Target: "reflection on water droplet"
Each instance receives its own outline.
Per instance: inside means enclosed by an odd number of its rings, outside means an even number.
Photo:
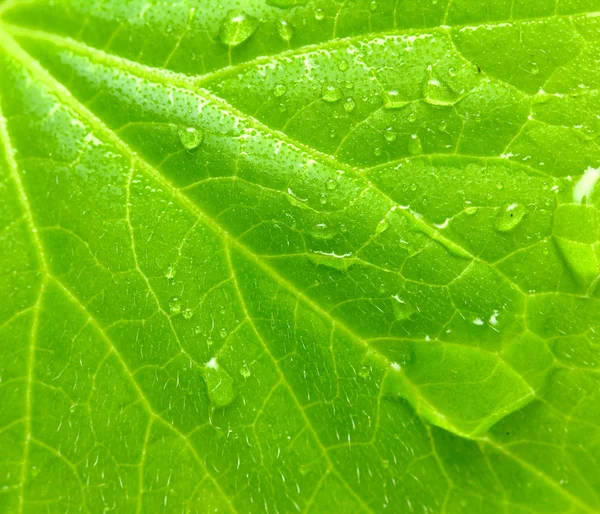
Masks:
[[[259,21],[255,18],[240,10],[233,10],[228,12],[221,26],[220,35],[221,41],[228,46],[236,46],[247,40],[255,31],[259,25]]]
[[[339,88],[331,85],[323,87],[323,92],[322,96],[323,100],[329,103],[333,103],[338,101],[342,98],[342,94]]]
[[[589,166],[585,171],[583,175],[578,181],[573,188],[573,199],[575,203],[581,204],[585,198],[586,203],[591,203],[591,198],[595,188],[596,184],[600,178],[600,168],[595,169]]]
[[[193,127],[180,127],[178,131],[179,138],[184,148],[188,150],[192,150],[198,147],[202,144],[204,137],[204,130]]]
[[[378,235],[386,231],[389,227],[389,223],[387,219],[383,219],[377,224],[376,229],[376,234]]]
[[[347,98],[344,104],[344,109],[348,112],[352,112],[356,108],[356,104],[354,100],[351,98]]]
[[[393,130],[393,127],[388,127],[384,133],[384,137],[387,142],[392,142],[396,140],[396,134]]]
[[[376,156],[380,156],[382,153],[382,149],[380,147],[376,147],[374,150],[374,153]]]
[[[339,185],[337,180],[331,179],[330,178],[327,182],[326,187],[328,190],[335,190],[338,186]]]
[[[284,85],[280,84],[278,84],[274,87],[273,92],[274,96],[276,97],[280,97],[284,95],[287,91],[287,89]]]
[[[280,20],[277,26],[277,30],[279,35],[284,41],[288,42],[292,39],[293,35],[293,29],[292,25],[288,22],[284,20]]]
[[[514,203],[501,208],[494,219],[494,228],[500,232],[508,232],[516,228],[521,222],[528,212],[527,208],[520,204]]]
[[[349,62],[344,59],[343,59],[339,62],[338,67],[338,69],[341,71],[347,71],[349,68]]]
[[[413,156],[417,156],[423,154],[423,149],[421,140],[419,136],[415,134],[410,137],[408,144],[408,150],[409,154]]]
[[[377,10],[378,6],[377,2],[374,0],[369,4],[369,8],[371,12],[373,12]]]
[[[317,21],[321,21],[325,18],[325,14],[323,10],[324,9],[319,8],[315,10],[315,18]]]
[[[236,395],[235,387],[232,377],[220,366],[215,358],[213,358],[204,365],[203,372],[207,387],[209,397],[214,408],[222,408],[227,406],[232,403]]]
[[[222,339],[225,339],[227,337],[228,333],[226,328],[224,327],[220,330],[219,334]]]
[[[170,313],[174,315],[180,313],[181,311],[181,302],[179,298],[176,297],[172,298],[172,299],[169,304]]]

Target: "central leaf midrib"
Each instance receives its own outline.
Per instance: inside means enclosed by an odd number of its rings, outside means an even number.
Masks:
[[[219,224],[213,219],[207,215],[189,198],[181,193],[164,177],[138,156],[131,156],[132,160],[136,161],[155,179],[174,192],[178,199],[198,216],[207,221],[223,239],[232,243],[275,280],[326,318],[335,326],[339,327],[358,343],[371,349],[367,342],[361,338],[349,327],[335,318],[302,292],[265,262],[248,247],[234,238]],[[16,58],[29,67],[32,72],[38,72],[45,85],[56,92],[64,103],[82,116],[88,119],[91,125],[106,137],[126,155],[132,154],[131,149],[111,130],[107,127],[92,113],[82,106],[64,86],[56,81],[41,65],[6,34],[0,30],[0,41],[4,40],[4,48]],[[533,465],[487,437],[482,437],[477,439],[501,452],[538,476],[560,494],[588,512],[592,512],[591,507],[558,484],[554,479]],[[226,103],[222,100],[206,92],[205,97],[221,105]],[[385,356],[377,354],[386,367],[389,361]],[[312,153],[329,160],[329,156],[318,154],[313,149],[309,149]],[[143,67],[134,63],[130,63],[132,70]],[[277,132],[265,127],[267,131],[280,136]],[[227,104],[226,106],[232,112],[236,111]],[[302,147],[299,143],[292,142],[296,147]],[[243,117],[249,118],[246,114],[240,113]],[[195,94],[202,94],[197,91],[192,90]],[[474,260],[479,260],[476,256],[472,256]],[[123,64],[124,60],[116,58]],[[463,250],[460,245],[456,245],[459,249]],[[284,134],[282,139],[288,139]],[[397,204],[390,199],[391,204]],[[389,199],[385,193],[381,194]],[[455,243],[448,241],[449,245]],[[491,267],[488,263],[482,262]]]

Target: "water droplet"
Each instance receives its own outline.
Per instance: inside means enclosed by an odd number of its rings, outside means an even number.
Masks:
[[[326,188],[331,191],[336,189],[337,188],[339,184],[337,180],[331,179],[330,179],[327,181]]]
[[[504,186],[502,182],[498,181],[500,182],[497,182],[496,186],[498,190],[502,190]]]
[[[204,130],[193,127],[180,127],[178,132],[179,138],[184,148],[188,150],[192,150],[198,147],[202,144],[204,137]]]
[[[282,113],[285,112],[286,112],[287,108],[285,105],[286,104],[279,104],[278,107],[278,111]]]
[[[251,372],[248,366],[244,363],[241,367],[239,371],[239,372],[242,377],[247,379],[248,378],[251,376]]]
[[[223,339],[225,339],[227,337],[228,333],[226,328],[224,326],[219,332],[220,337]]]
[[[312,228],[311,233],[312,237],[316,239],[324,240],[333,238],[335,235],[335,230],[327,224],[323,223],[318,223]]]
[[[176,274],[176,272],[173,265],[170,265],[165,272],[165,277],[170,280],[174,278]]]
[[[388,127],[384,133],[384,137],[387,142],[391,142],[395,141],[397,136],[395,132],[393,131],[393,127]]]
[[[343,72],[348,70],[349,68],[349,64],[347,60],[343,59],[338,63],[338,69]]]
[[[381,464],[384,469],[388,469],[390,464],[388,460],[384,459],[381,459]]]
[[[395,319],[398,321],[401,321],[409,318],[414,312],[414,308],[408,303],[397,295],[392,297],[392,307]]]
[[[352,112],[356,108],[356,104],[354,100],[351,98],[347,98],[344,104],[344,109],[348,112]]]
[[[408,151],[410,155],[415,156],[423,154],[423,150],[421,140],[419,136],[417,135],[412,135],[408,143]]]
[[[188,308],[183,311],[182,316],[185,318],[183,319],[189,320],[192,318],[194,313],[193,310],[192,310]]]
[[[202,330],[200,326],[196,326],[194,329],[194,333],[195,335],[199,335],[200,334]]]
[[[377,10],[378,6],[377,2],[374,0],[369,4],[369,8],[371,12],[373,12]]]
[[[255,31],[259,25],[259,21],[255,18],[240,10],[233,10],[228,12],[222,24],[220,34],[221,41],[228,46],[236,46],[247,40]]]
[[[368,366],[362,366],[358,373],[359,377],[365,379],[369,377],[371,372],[371,368]]]
[[[319,8],[315,10],[315,18],[317,21],[321,21],[325,18],[325,14],[323,10],[324,9]]]
[[[456,96],[448,86],[436,79],[429,79],[425,85],[423,91],[423,97],[425,102],[431,105],[446,106],[454,105],[456,102]]]
[[[280,20],[277,26],[277,30],[279,35],[284,41],[288,42],[292,39],[293,35],[293,29],[292,25],[288,22],[284,20]]]
[[[338,101],[342,98],[342,94],[339,88],[329,85],[324,87],[322,96],[323,100],[329,103],[333,103]]]
[[[416,183],[412,183],[410,186],[410,190],[414,192],[415,191],[417,190],[417,185]]]
[[[213,358],[204,365],[204,376],[206,383],[209,397],[214,408],[222,408],[231,404],[236,395],[235,387],[232,377],[228,374],[226,370],[221,367],[215,358]]]
[[[284,95],[287,92],[287,88],[282,84],[278,84],[274,87],[273,92],[274,96],[276,97],[280,97]]]
[[[474,206],[470,206],[465,209],[465,213],[470,216],[471,216],[477,213],[478,209],[478,208]]]
[[[494,228],[500,232],[509,232],[519,225],[528,212],[527,208],[520,204],[514,203],[509,205],[502,207],[497,214],[494,220]]]
[[[387,219],[383,219],[377,224],[376,229],[376,234],[378,235],[386,231],[389,227],[389,223]]]
[[[382,153],[382,149],[380,147],[376,147],[374,150],[375,157],[376,156],[380,156]]]
[[[176,297],[175,297],[173,298],[172,298],[169,304],[170,313],[173,315],[179,314],[181,312],[181,308],[182,308],[180,299]]]
[[[396,109],[400,109],[404,107],[409,103],[401,98],[397,90],[392,90],[387,92],[384,105],[384,108],[392,110]]]

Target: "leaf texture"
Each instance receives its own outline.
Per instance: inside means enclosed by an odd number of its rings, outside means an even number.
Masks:
[[[0,499],[2,512],[244,512],[591,513],[600,510],[599,354],[600,304],[600,187],[600,95],[600,2],[593,0],[488,0],[358,1],[261,0],[233,1],[9,0],[0,3]]]

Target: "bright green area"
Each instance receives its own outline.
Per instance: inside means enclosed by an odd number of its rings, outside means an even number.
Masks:
[[[594,513],[600,505],[600,0],[354,0],[180,0],[0,0],[0,513],[378,512],[411,513]]]

